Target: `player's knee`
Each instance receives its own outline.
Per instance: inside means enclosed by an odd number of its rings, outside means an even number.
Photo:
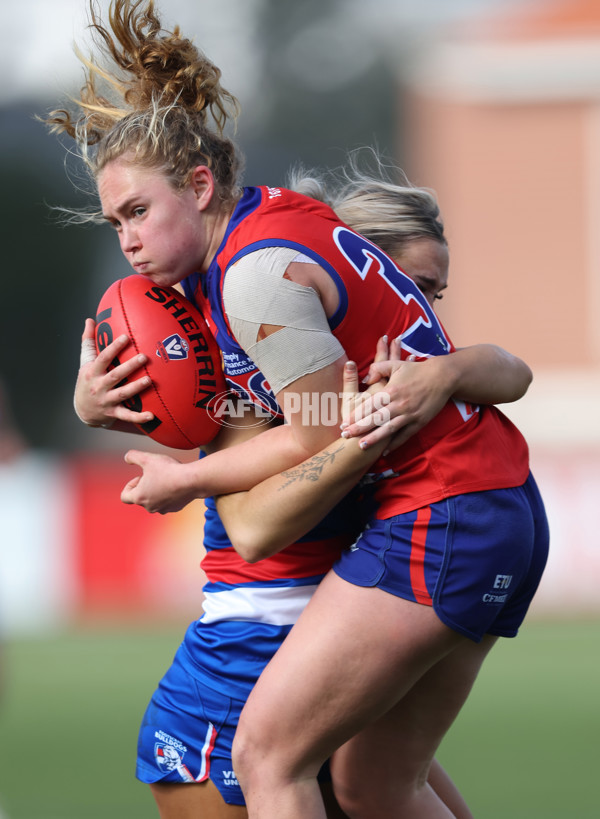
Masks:
[[[248,735],[240,722],[235,734],[232,746],[232,761],[236,776],[242,787],[249,781],[251,772],[253,767],[252,763],[253,751],[252,745],[248,740]]]
[[[244,792],[249,792],[256,788],[262,789],[266,787],[274,789],[298,780],[313,776],[316,777],[322,762],[307,761],[304,754],[298,751],[297,744],[282,737],[275,736],[275,730],[265,730],[263,725],[256,726],[249,720],[241,719],[236,730],[232,748],[233,768]]]
[[[259,730],[253,730],[252,725],[243,719],[241,719],[236,730],[232,746],[232,757],[233,767],[242,788],[249,788],[255,779],[264,778],[269,767],[270,754],[272,750],[267,742],[262,739],[263,733]]]

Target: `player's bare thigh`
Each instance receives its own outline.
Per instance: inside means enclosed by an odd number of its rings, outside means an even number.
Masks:
[[[282,646],[261,676],[242,714],[234,746],[241,764],[234,763],[238,777],[242,768],[247,775],[255,765],[257,742],[265,760],[275,756],[279,766],[293,776],[299,765],[305,773],[316,771],[323,760],[358,731],[387,712],[429,668],[465,639],[441,624],[433,609],[394,596],[378,589],[355,586],[330,573],[321,585]]]
[[[159,782],[149,785],[158,808],[161,819],[247,819],[247,811],[245,806],[227,804],[216,787],[211,780],[200,783],[177,783]]]
[[[245,806],[232,805],[225,803],[217,788],[211,781],[207,781],[200,783],[164,783],[160,782],[150,785],[161,819],[247,819],[247,810]],[[322,783],[321,789],[328,819],[347,819],[346,814],[341,811],[334,797],[331,783]]]
[[[334,754],[331,765],[337,792],[342,803],[351,814],[363,815],[360,806],[378,805],[377,815],[385,815],[398,806],[410,816],[405,800],[414,796],[416,787],[423,786],[426,779],[438,797],[459,819],[472,819],[472,815],[454,784],[435,760],[431,765],[431,757],[455,719],[469,694],[482,663],[497,639],[487,634],[480,644],[463,637],[461,643],[425,673],[406,695],[380,719],[367,726]]]

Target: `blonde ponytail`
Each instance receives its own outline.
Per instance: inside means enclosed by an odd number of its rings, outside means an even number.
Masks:
[[[86,78],[78,98],[72,99],[75,111],[65,108],[52,111],[45,120],[52,133],[65,133],[74,139],[91,174],[95,179],[106,163],[126,154],[139,163],[165,171],[177,188],[184,187],[194,167],[203,163],[212,169],[221,201],[232,202],[240,196],[239,178],[243,164],[233,141],[224,134],[226,124],[235,123],[239,110],[238,101],[221,84],[221,71],[188,39],[182,36],[177,26],[171,31],[163,30],[152,0],[112,0],[108,14],[108,26],[102,23],[96,0],[89,0],[89,24],[96,53],[87,58],[77,49],[77,54],[85,69]]]

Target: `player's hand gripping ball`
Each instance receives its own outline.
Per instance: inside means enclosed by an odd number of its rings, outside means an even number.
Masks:
[[[98,353],[121,334],[126,334],[132,342],[111,365],[115,366],[142,352],[149,359],[143,369],[153,382],[147,389],[125,402],[127,407],[137,412],[151,411],[155,419],[137,427],[156,442],[175,449],[190,449],[206,444],[214,438],[220,427],[220,421],[214,416],[215,398],[227,389],[222,371],[220,351],[200,311],[188,300],[173,288],[154,285],[143,276],[133,274],[113,283],[104,294],[99,304],[96,319],[96,345]]]

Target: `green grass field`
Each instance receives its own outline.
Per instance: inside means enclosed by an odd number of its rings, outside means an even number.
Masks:
[[[138,724],[147,701],[185,630],[114,628],[80,630],[56,637],[10,641],[4,648],[4,688],[0,719],[0,805],[10,819],[136,819],[157,817],[148,788],[136,782],[133,772]],[[527,625],[518,639],[501,641],[490,657],[465,708],[440,751],[440,758],[462,789],[478,819],[595,819],[600,816],[600,799],[596,782],[600,723],[600,621],[553,623],[534,621]]]

